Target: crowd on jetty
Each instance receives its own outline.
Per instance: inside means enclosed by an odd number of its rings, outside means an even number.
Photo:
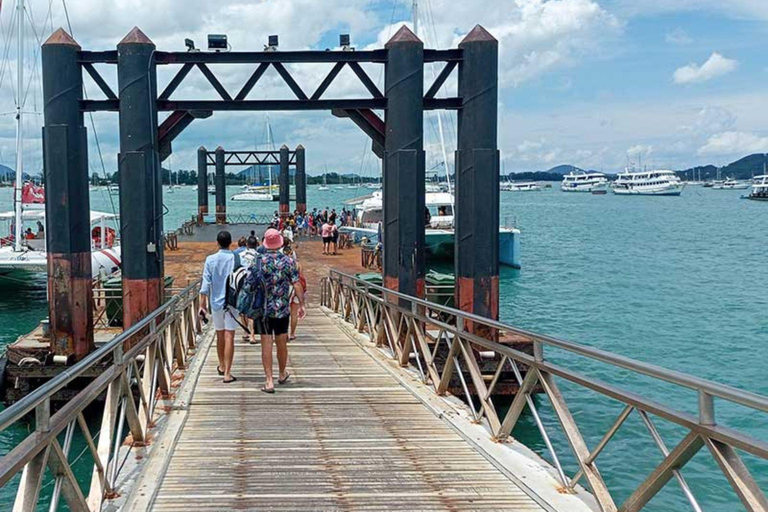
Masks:
[[[339,227],[347,226],[352,224],[352,213],[344,208],[337,214],[336,209],[327,207],[320,211],[316,208],[303,214],[298,209],[286,216],[282,216],[275,210],[270,226],[280,232],[284,238],[292,242],[297,236],[314,237],[321,237],[323,241],[323,255],[336,255],[338,250]]]

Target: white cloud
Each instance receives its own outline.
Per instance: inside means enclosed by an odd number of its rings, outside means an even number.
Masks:
[[[653,152],[653,146],[640,144],[638,144],[631,147],[627,150],[627,155],[631,158],[641,157],[645,157],[650,156]]]
[[[681,132],[695,135],[710,134],[720,132],[729,131],[733,129],[737,122],[737,118],[731,109],[720,106],[708,106],[701,109],[696,116],[694,122],[680,127]]]
[[[676,45],[685,45],[689,44],[693,42],[693,40],[684,29],[678,27],[668,32],[665,36],[665,42]]]
[[[694,63],[679,68],[674,72],[673,79],[675,84],[687,84],[705,82],[717,77],[725,75],[734,71],[738,65],[738,61],[724,57],[720,53],[714,52],[705,63],[700,66]]]
[[[750,132],[729,131],[720,133],[711,136],[703,146],[699,148],[698,153],[701,155],[737,155],[741,156],[754,153],[768,153],[768,137],[762,137]]]

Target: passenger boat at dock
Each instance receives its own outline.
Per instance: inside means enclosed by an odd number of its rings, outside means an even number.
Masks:
[[[430,220],[425,232],[427,259],[434,261],[452,261],[454,253],[455,233],[453,225],[455,199],[453,194],[445,192],[427,192],[425,198],[425,204],[430,213]],[[355,241],[360,241],[364,238],[371,242],[379,242],[380,224],[383,220],[383,196],[381,191],[375,191],[372,195],[359,198],[348,203],[354,206],[354,213],[355,225],[341,227],[340,232],[350,234]],[[520,230],[513,227],[502,227],[499,231],[499,263],[514,268],[520,268]]]
[[[561,183],[561,190],[565,192],[591,192],[604,189],[608,182],[607,177],[601,173],[578,172],[572,171],[568,174],[563,176],[563,180]]]
[[[654,171],[632,172],[619,173],[617,179],[613,184],[613,193],[617,195],[635,195],[680,196],[686,184],[671,170],[652,170]]]
[[[763,201],[768,201],[768,174],[753,177],[750,193],[747,198],[752,200]]]

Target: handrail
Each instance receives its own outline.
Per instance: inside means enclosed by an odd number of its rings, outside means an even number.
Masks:
[[[111,355],[115,348],[123,344],[151,324],[154,320],[163,315],[185,296],[201,285],[198,281],[187,287],[181,292],[137,323],[91,353],[71,367],[65,370],[33,391],[22,399],[0,412],[0,432],[21,419],[50,397],[107,357]]]
[[[680,470],[705,446],[748,511],[768,511],[768,499],[737,451],[741,450],[768,462],[768,442],[717,422],[715,416],[715,397],[755,411],[768,412],[768,397],[762,395],[554,337],[536,333],[394,291],[335,270],[321,281],[321,303],[355,326],[360,333],[368,333],[371,341],[384,348],[403,366],[414,365],[424,383],[440,395],[446,392],[454,379],[460,381],[465,400],[475,422],[483,424],[495,440],[504,441],[510,436],[524,409],[528,408],[543,439],[564,491],[572,490],[584,478],[602,511],[638,512],[673,478],[677,480],[685,497],[695,512],[702,510]],[[664,458],[623,503],[617,505],[597,466],[597,460],[634,411]],[[636,374],[698,392],[698,417],[676,409],[637,392],[605,382],[579,371],[569,358],[554,362],[543,357],[546,345]],[[609,428],[590,426],[604,432],[599,442],[590,450],[581,431],[579,421],[584,415],[573,414],[557,383],[563,380],[623,405],[623,409]],[[514,399],[502,417],[494,401],[494,391],[503,375],[514,378],[518,386]],[[652,418],[661,419],[686,430],[687,434],[672,450],[667,448]],[[513,333],[533,343],[533,355],[485,337],[500,332]],[[544,424],[532,395],[539,392],[548,398],[557,423]],[[564,454],[550,441],[549,433],[558,425],[570,451]],[[575,457],[579,469],[571,478],[567,477],[560,461],[560,455]],[[493,377],[483,375],[477,358],[482,349],[484,364],[496,365]],[[475,393],[470,394],[468,382],[473,385]]]
[[[472,322],[480,323],[489,327],[537,340],[546,345],[550,345],[576,354],[606,363],[611,364],[671,383],[680,385],[696,391],[702,391],[714,396],[748,407],[768,413],[768,397],[728,385],[705,379],[612,353],[607,351],[519,328],[443,305],[437,304],[363,281],[354,276],[332,269],[330,273],[353,281],[362,286],[397,298],[406,300],[415,305],[428,307],[432,310],[451,315],[456,315]],[[504,350],[506,346],[486,340],[482,340],[484,346],[490,349],[499,349]],[[399,310],[405,311],[405,309],[395,306]]]

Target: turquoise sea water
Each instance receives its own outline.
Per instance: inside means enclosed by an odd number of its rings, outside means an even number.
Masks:
[[[765,394],[768,390],[765,368],[768,355],[768,274],[765,270],[768,233],[768,204],[738,199],[743,192],[688,188],[681,197],[625,197],[562,193],[557,189],[526,193],[502,193],[501,219],[513,220],[522,231],[522,270],[501,269],[501,320],[521,327],[569,339],[638,359]],[[626,498],[662,458],[635,412],[597,462],[607,482],[619,500]],[[696,413],[696,395],[645,379],[632,378],[628,373],[549,350],[546,356],[613,384],[633,389],[675,409]],[[705,448],[682,471],[705,511],[728,512],[743,509]],[[44,289],[20,290],[0,289],[0,347],[32,328],[46,312]],[[560,386],[589,446],[593,447],[621,410],[621,406],[563,382]],[[767,417],[718,404],[718,419],[731,426],[743,428],[759,439],[768,439]],[[196,193],[188,186],[165,195],[167,227],[176,227],[196,210]],[[567,472],[573,475],[575,464],[545,398],[539,397],[536,402]],[[669,512],[691,510],[674,480],[646,509]],[[320,192],[310,186],[308,201],[310,207],[341,206],[341,200],[368,193],[366,189]],[[527,415],[513,434],[549,458],[531,418]],[[228,203],[230,213],[271,213],[276,203]],[[663,421],[652,418],[670,450],[684,434]],[[763,486],[768,489],[768,465],[746,458],[747,463]],[[111,211],[109,195],[92,191],[91,208]],[[0,454],[23,435],[21,430],[0,437]],[[0,188],[0,204],[10,205],[10,191]],[[11,495],[8,486],[0,491],[0,503],[6,504]],[[85,477],[91,466],[82,463],[78,475]]]

